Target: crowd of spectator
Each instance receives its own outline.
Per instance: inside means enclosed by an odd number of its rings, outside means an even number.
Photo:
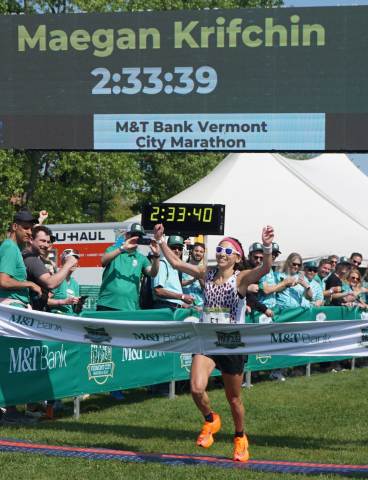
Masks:
[[[8,237],[0,246],[0,302],[8,305],[76,316],[82,311],[85,298],[80,296],[78,284],[72,275],[78,265],[79,255],[78,250],[66,249],[61,256],[61,266],[58,270],[49,257],[49,252],[55,239],[50,229],[40,224],[47,218],[47,212],[42,211],[37,219],[28,210],[16,213],[9,229]],[[123,244],[110,246],[100,260],[104,268],[97,310],[104,311],[169,308],[173,311],[179,308],[192,309],[196,313],[200,312],[204,302],[204,281],[176,271],[165,258],[160,256],[160,248],[156,241],[151,240],[151,252],[146,256],[138,252],[137,247],[145,233],[143,226],[138,223],[132,223],[126,229]],[[337,306],[368,308],[368,268],[363,276],[360,269],[363,258],[360,253],[354,252],[349,257],[332,255],[322,258],[318,264],[314,261],[304,261],[299,253],[290,253],[284,262],[276,261],[281,253],[278,243],[272,243],[272,259],[275,267],[257,283],[249,286],[246,296],[247,313],[259,312],[272,320],[277,308]],[[43,415],[34,404],[28,404],[25,415],[21,415],[14,405],[6,408],[1,420],[5,424],[35,423],[37,418]],[[250,246],[244,269],[253,269],[263,264],[263,245],[255,241]],[[198,266],[203,260],[206,248],[205,244],[197,242],[189,246],[188,262]],[[166,243],[178,258],[182,258],[185,245],[184,238],[178,235],[170,235]],[[278,368],[270,372],[270,380],[285,380],[285,373]],[[335,364],[321,364],[321,370],[337,371],[340,367]],[[122,393],[118,391],[110,393],[116,400],[124,400]],[[252,384],[260,380],[259,372],[252,372]],[[62,408],[61,401],[53,401],[54,409]],[[301,368],[296,368],[292,374],[303,374]],[[363,358],[361,365],[366,365]]]

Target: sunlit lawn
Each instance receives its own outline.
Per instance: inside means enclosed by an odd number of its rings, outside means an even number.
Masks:
[[[246,412],[245,430],[249,438],[251,459],[264,459],[347,464],[368,464],[368,368],[352,371],[315,375],[309,378],[290,378],[285,382],[264,382],[242,391]],[[71,413],[50,422],[39,421],[37,427],[13,427],[1,426],[1,437],[58,445],[84,447],[98,447],[133,451],[232,456],[234,427],[223,390],[211,390],[212,408],[222,417],[222,427],[215,437],[215,442],[208,450],[200,449],[196,444],[196,438],[201,428],[203,419],[196,409],[188,392],[184,393],[173,401],[167,398],[150,398],[143,388],[125,392],[128,401],[118,403],[106,394],[92,396],[81,403],[81,409],[93,404],[99,407],[85,410],[78,421],[74,420]],[[0,478],[45,479],[51,478],[66,479],[124,478],[191,479],[203,478],[220,479],[246,478],[263,480],[317,478],[313,476],[264,473],[240,470],[224,470],[214,467],[182,467],[159,464],[140,464],[116,461],[90,460],[44,456],[40,454],[5,453],[0,453]],[[336,475],[318,477],[329,479],[342,478]],[[64,401],[72,408],[72,398]]]

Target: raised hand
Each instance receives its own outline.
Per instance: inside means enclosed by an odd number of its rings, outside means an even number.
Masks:
[[[274,231],[273,227],[268,225],[268,226],[263,228],[262,235],[262,241],[264,246],[268,247],[272,245],[272,242],[274,238]]]
[[[164,228],[162,224],[156,224],[154,228],[154,237],[156,241],[160,240],[164,232]]]

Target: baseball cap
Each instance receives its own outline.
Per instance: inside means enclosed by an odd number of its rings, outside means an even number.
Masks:
[[[279,248],[279,245],[277,243],[273,242],[272,243],[272,251],[280,254],[282,253]]]
[[[337,262],[337,264],[349,264],[350,266],[350,262],[348,258],[349,257],[343,256],[342,257],[341,256]]]
[[[79,254],[77,250],[70,249],[66,249],[62,252],[61,257],[61,259],[64,260],[69,257],[72,256],[76,256],[79,260],[80,258]]]
[[[51,243],[55,243],[56,239],[56,236],[53,235],[52,230],[48,227],[47,227],[50,231],[51,232],[50,235],[50,239]]]
[[[30,222],[35,223],[39,223],[39,222],[38,218],[34,218],[32,214],[27,210],[23,210],[16,213],[13,218],[13,223],[15,223],[19,221]]]
[[[172,235],[170,236],[169,236],[167,244],[170,246],[171,245],[184,245],[184,241],[182,237],[177,235]]]
[[[131,233],[131,234],[135,233],[139,233],[143,235],[146,234],[142,225],[138,223],[132,223],[128,225],[126,229],[126,233]]]
[[[318,266],[316,262],[313,261],[309,261],[304,263],[304,268],[310,267],[311,268],[318,268]]]
[[[249,248],[249,253],[255,251],[263,251],[263,246],[258,242],[254,242],[256,243],[251,244]]]

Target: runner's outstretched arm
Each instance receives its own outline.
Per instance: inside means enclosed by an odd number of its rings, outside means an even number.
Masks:
[[[162,252],[165,257],[171,266],[175,269],[184,273],[186,273],[196,278],[201,278],[205,279],[206,275],[208,271],[208,268],[202,265],[194,265],[184,262],[176,256],[167,244],[162,240],[162,236],[164,232],[164,228],[162,224],[157,224],[154,229],[154,237],[156,241],[160,246]]]

